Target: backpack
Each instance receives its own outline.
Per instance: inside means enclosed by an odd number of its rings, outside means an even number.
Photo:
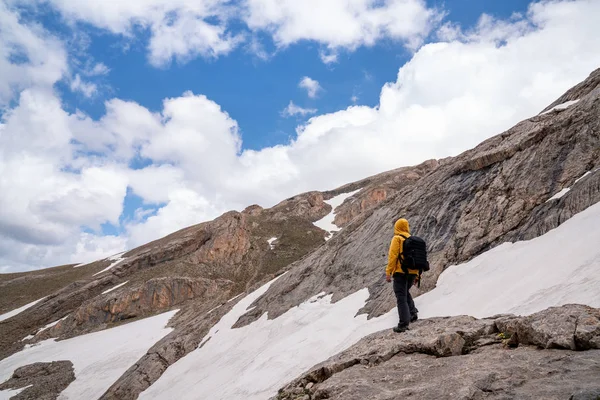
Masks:
[[[399,259],[402,269],[406,274],[408,269],[419,270],[419,279],[422,272],[431,270],[427,257],[427,253],[426,242],[421,238],[417,236],[411,236],[407,237],[403,235],[399,235],[405,239],[403,245],[403,252],[399,255]],[[419,288],[420,286],[420,278],[419,280]]]

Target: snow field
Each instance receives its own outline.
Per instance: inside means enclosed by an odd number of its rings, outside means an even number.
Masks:
[[[435,289],[414,300],[422,317],[468,314],[477,317],[484,317],[502,313],[528,315],[550,307],[571,303],[578,303],[600,308],[600,202],[567,220],[558,227],[535,239],[513,243],[505,243],[461,265],[449,267],[439,278]]]
[[[333,304],[330,296],[317,295],[272,321],[265,315],[250,325],[237,329],[230,328],[253,302],[269,288],[271,282],[244,298],[210,330],[200,347],[167,369],[160,379],[140,395],[140,399],[163,399],[167,398],[188,399],[202,398],[221,399],[265,399],[276,394],[278,389],[313,366],[344,350],[368,334],[393,327],[398,321],[395,307],[383,316],[369,320],[363,315],[355,315],[369,297],[368,289],[363,289]],[[441,276],[435,289],[415,300],[421,318],[465,314],[481,317],[502,313],[530,314],[549,307],[578,302],[600,308],[600,231],[597,227],[600,220],[600,202],[573,217],[557,228],[536,239],[522,242],[503,244],[462,265],[449,267]]]
[[[367,321],[366,315],[355,316],[356,312],[362,307],[369,296],[366,288],[331,305],[331,296],[317,295],[274,320],[268,320],[266,313],[257,321],[243,328],[231,329],[232,325],[245,313],[252,302],[268,289],[271,282],[239,301],[208,333],[198,348],[168,368],[158,381],[140,395],[140,399],[164,399],[168,398],[187,399],[207,398],[214,399],[265,399],[276,394],[277,390],[287,382],[324,359],[343,350],[367,334],[392,326],[395,322],[387,316]]]
[[[80,336],[62,341],[46,340],[0,361],[0,382],[7,380],[17,368],[37,362],[48,362],[62,360],[69,360],[73,363],[76,379],[60,394],[59,399],[97,399],[132,365],[141,358],[153,344],[173,330],[165,327],[168,322],[179,310],[169,312],[113,328]]]

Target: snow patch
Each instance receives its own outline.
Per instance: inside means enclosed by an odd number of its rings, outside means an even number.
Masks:
[[[578,183],[579,181],[583,179],[587,176],[591,174],[592,172],[596,172],[594,171],[589,171],[587,172],[575,181],[574,184]]]
[[[273,242],[277,240],[278,238],[276,237],[274,237],[267,240],[267,241],[271,250],[275,248],[274,247]]]
[[[127,259],[122,257],[125,252],[123,252],[109,257],[104,260],[114,261],[109,266],[93,275],[94,276],[96,276],[100,274],[109,270],[118,265],[122,262],[126,260]]]
[[[22,312],[38,303],[44,299],[46,297],[42,298],[27,304],[21,307],[4,314],[0,315],[0,321],[2,321],[12,317]]]
[[[577,100],[568,101],[564,103],[557,105],[549,110],[546,111],[539,114],[539,115],[543,115],[554,111],[560,111],[565,109],[577,103],[581,99],[575,99]]]
[[[568,193],[571,189],[570,187],[568,188],[564,188],[560,191],[547,200],[546,202],[551,202],[549,201],[557,200],[561,198]]]
[[[547,202],[553,201],[561,198],[571,190],[570,186],[569,188],[565,188],[560,191],[546,201]],[[600,168],[599,168],[592,171],[589,171],[582,175],[582,176],[575,180],[574,185],[576,184],[587,176],[599,170],[600,170]]]
[[[5,390],[0,390],[0,400],[8,400],[17,395],[26,389],[34,385],[29,385],[22,388]]]
[[[28,335],[22,339],[20,340],[23,341],[24,341],[32,339],[36,336],[30,334]]]
[[[102,294],[106,294],[111,292],[123,286],[129,282],[127,281],[124,282],[119,284],[103,292],[102,293]]]
[[[58,320],[48,324],[45,326],[39,329],[37,333],[36,331],[36,335],[54,326],[60,322],[61,321],[65,320],[68,316],[68,315]]]
[[[236,299],[245,294],[244,292],[243,292],[239,294],[231,298],[232,299],[227,300],[228,303]]]
[[[0,382],[4,381],[10,377],[15,369],[37,362],[50,362],[60,360],[70,360],[73,364],[76,379],[60,394],[59,399],[91,399],[98,398],[132,365],[143,356],[152,345],[173,330],[165,327],[168,322],[179,310],[169,312],[110,329],[56,342],[54,339],[46,340],[0,361]]]
[[[206,314],[207,315],[211,313],[221,307],[223,305],[219,305],[215,307],[208,311]]]
[[[369,320],[365,314],[355,317],[358,310],[363,307],[369,296],[368,288],[363,289],[333,304],[331,302],[332,295],[318,294],[274,320],[269,320],[265,313],[258,321],[239,329],[231,329],[232,325],[243,315],[253,302],[269,288],[270,282],[237,303],[209,332],[203,340],[200,347],[175,363],[151,386],[140,395],[140,399],[196,399],[199,393],[210,394],[211,400],[226,399],[265,399],[277,394],[277,390],[292,379],[316,364],[345,349],[366,335],[397,324],[397,313]]]
[[[435,289],[415,299],[416,306],[420,311],[420,317],[447,316],[467,314],[477,317],[484,317],[504,313],[527,315],[552,307],[572,303],[585,304],[594,307],[600,307],[600,239],[598,224],[600,220],[600,202],[571,218],[558,227],[535,239],[513,243],[505,243],[461,265],[448,267],[439,278]]]
[[[348,193],[345,193],[334,197],[329,200],[323,201],[328,204],[332,207],[332,211],[324,217],[318,221],[314,222],[314,225],[324,230],[329,233],[328,234],[325,240],[329,240],[333,235],[333,233],[338,231],[342,228],[340,228],[334,224],[335,214],[335,209],[339,206],[348,198],[358,193],[361,189]]]

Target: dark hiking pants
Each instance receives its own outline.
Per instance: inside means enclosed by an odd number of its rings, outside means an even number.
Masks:
[[[399,318],[399,326],[408,326],[412,315],[415,315],[418,311],[415,307],[412,297],[409,291],[413,284],[416,275],[397,273],[393,274],[393,287],[395,295],[396,295]]]

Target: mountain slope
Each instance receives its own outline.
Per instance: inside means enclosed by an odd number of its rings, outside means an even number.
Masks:
[[[130,327],[171,310],[180,309],[167,323],[170,330],[154,328],[155,343],[144,342],[136,361],[120,367],[121,376],[103,387],[105,399],[159,398],[178,392],[179,396],[203,394],[211,398],[264,398],[306,370],[370,334],[395,324],[393,293],[382,279],[393,222],[400,216],[408,218],[414,231],[429,242],[433,271],[425,277],[421,293],[434,289],[438,276],[452,265],[472,260],[473,264],[454,267],[445,272],[439,286],[457,271],[483,267],[478,256],[491,260],[507,247],[503,242],[538,238],[559,246],[550,238],[570,227],[562,222],[596,212],[600,196],[600,69],[568,92],[544,112],[458,156],[391,171],[325,193],[312,192],[294,196],[267,210],[254,205],[241,212],[229,212],[213,221],[190,227],[121,255],[76,268],[70,266],[0,278],[0,313],[40,299],[36,304],[0,323],[0,361],[8,370],[18,367],[14,360],[47,362],[35,347],[45,348],[96,335],[108,335],[116,329]],[[327,241],[328,233],[313,224],[334,211],[334,223],[343,229]],[[593,246],[585,246],[590,261],[579,260],[589,271],[598,258]],[[418,300],[424,318],[428,312],[425,298],[440,299],[438,288]],[[239,369],[236,380],[212,372],[217,367]],[[86,378],[75,362],[75,381],[69,386],[82,387]],[[334,210],[326,202],[358,190]],[[556,274],[537,291],[562,283],[564,276]],[[55,280],[47,288],[39,287],[40,275]],[[38,282],[33,294],[23,293],[32,282]],[[600,298],[597,286],[591,285],[591,298]],[[519,294],[534,296],[529,286]],[[493,271],[481,276],[493,280]],[[110,356],[98,362],[110,365]],[[553,304],[570,300],[567,296]]]
[[[395,308],[380,317],[367,320],[366,314],[356,315],[370,296],[365,288],[332,304],[330,295],[320,294],[289,310],[277,318],[271,320],[264,315],[256,322],[240,328],[231,329],[237,319],[250,306],[253,301],[286,277],[284,276],[250,294],[236,305],[205,337],[206,344],[175,363],[147,390],[141,394],[141,399],[160,399],[171,397],[182,399],[194,399],[197,393],[210,393],[211,399],[264,399],[274,395],[283,384],[312,366],[346,348],[367,335],[384,329],[388,332],[377,334],[387,338],[387,346],[376,347],[378,352],[387,352],[395,346],[390,328],[397,323],[397,313]],[[576,302],[600,308],[600,247],[593,245],[600,242],[600,231],[596,228],[600,217],[600,202],[577,215],[559,227],[538,238],[508,246],[500,246],[473,259],[468,264],[451,267],[441,276],[438,287],[415,300],[422,318],[467,314],[484,317],[509,311],[524,315],[540,311],[550,307]],[[426,329],[416,331],[411,337],[422,346],[435,346],[439,332],[425,320]],[[588,348],[600,348],[600,318],[589,325],[597,337]],[[563,254],[553,254],[557,243],[562,243]],[[453,322],[453,329],[460,331],[462,318]],[[369,346],[357,344],[363,354],[369,354]],[[577,241],[566,240],[580,234],[585,237]],[[571,269],[565,268],[567,258],[572,260]],[[518,271],[526,268],[528,272],[521,278]],[[418,350],[419,353],[434,354],[433,350]],[[596,352],[596,359],[600,364],[600,352]],[[489,334],[505,331],[497,328]],[[600,316],[600,310],[596,310],[594,315]],[[549,334],[555,333],[551,327]]]
[[[392,225],[397,218],[404,217],[410,221],[412,231],[428,241],[433,270],[423,281],[422,292],[432,289],[439,275],[449,265],[465,261],[503,242],[536,237],[557,226],[575,214],[600,201],[600,71],[596,69],[581,87],[585,89],[568,92],[581,97],[579,101],[568,108],[533,117],[518,124],[509,130],[452,159],[448,159],[437,168],[416,183],[383,202],[379,207],[358,217],[333,239],[307,257],[257,301],[252,312],[240,321],[240,325],[248,324],[266,312],[274,318],[320,292],[332,293],[334,302],[365,287],[369,288],[370,298],[364,309],[371,317],[381,315],[394,307],[393,294],[388,290],[382,277],[387,258],[387,247],[392,234]],[[565,187],[573,187],[563,198],[547,202],[551,197]],[[575,184],[588,171],[589,176]]]

